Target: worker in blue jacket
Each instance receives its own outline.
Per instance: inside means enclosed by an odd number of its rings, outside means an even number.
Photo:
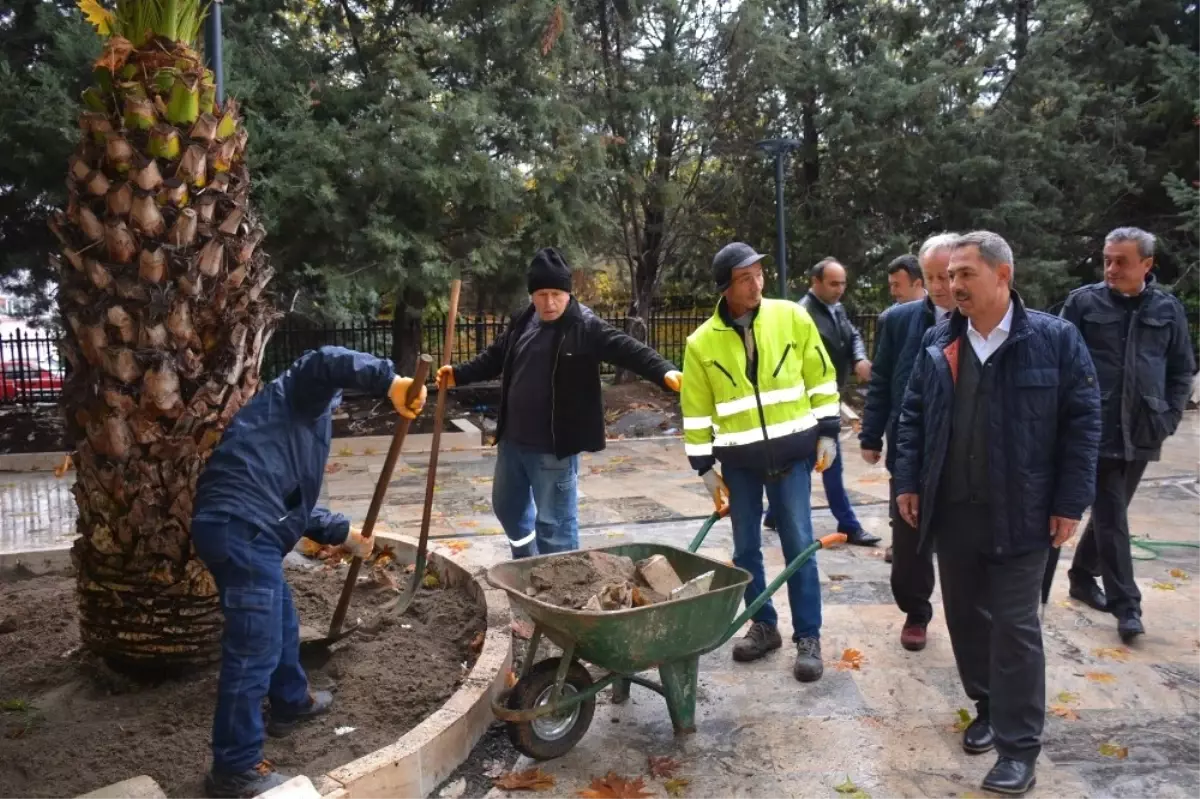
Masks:
[[[397,377],[390,361],[343,348],[324,347],[300,357],[284,374],[268,384],[233,418],[198,479],[191,530],[195,551],[213,574],[225,619],[217,704],[213,727],[213,764],[204,784],[210,797],[254,796],[288,780],[263,759],[264,727],[261,702],[270,700],[270,722],[265,731],[278,738],[289,733],[298,722],[329,711],[332,693],[311,690],[299,659],[299,622],[283,572],[283,559],[303,535],[321,544],[340,545],[356,556],[367,557],[372,543],[351,529],[347,518],[316,505],[331,444],[332,410],[340,404],[343,389],[354,389],[373,396],[390,398],[399,414],[412,419],[424,408],[426,388],[412,404],[405,404],[412,378]]]

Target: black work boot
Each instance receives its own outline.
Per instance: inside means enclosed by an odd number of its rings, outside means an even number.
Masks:
[[[782,646],[782,640],[777,626],[762,622],[755,621],[752,625],[746,636],[737,642],[733,649],[733,660],[740,662],[749,662],[757,660],[763,657],[771,651],[778,649]]]
[[[819,680],[823,673],[823,664],[819,638],[813,637],[808,637],[797,640],[797,655],[793,667],[793,675],[799,682],[811,682]]]
[[[1034,787],[1036,783],[1034,762],[1026,762],[1007,757],[1001,756],[985,777],[981,786],[986,790],[1006,795],[1022,795]]]
[[[1145,630],[1141,620],[1141,614],[1137,611],[1125,611],[1120,616],[1118,622],[1118,633],[1123,643],[1128,644],[1132,643],[1135,638],[1144,634]]]
[[[962,740],[962,749],[969,754],[980,754],[988,752],[995,748],[995,741],[994,732],[988,716],[980,714],[972,721],[963,733]]]
[[[844,533],[847,537],[847,544],[861,546],[874,546],[882,540],[879,536],[873,535],[860,526],[855,529],[847,529],[839,528],[837,532]]]
[[[1070,579],[1069,596],[1096,610],[1103,612],[1108,612],[1107,598],[1105,594],[1094,581],[1090,579],[1086,581]]]
[[[285,783],[289,777],[276,771],[270,761],[264,760],[255,766],[242,772],[232,773],[219,772],[212,770],[205,776],[205,792],[210,799],[248,799]]]
[[[273,707],[267,727],[267,734],[273,737],[284,737],[293,732],[297,724],[313,717],[327,713],[332,705],[333,697],[329,691],[314,691],[309,694],[309,705],[306,709],[299,712],[289,713],[277,712]]]

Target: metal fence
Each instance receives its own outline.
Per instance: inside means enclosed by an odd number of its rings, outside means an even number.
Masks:
[[[61,392],[65,375],[65,363],[58,355],[59,335],[54,333],[17,333],[0,337],[0,405],[30,404],[56,401]],[[393,329],[390,322],[371,322],[366,324],[305,327],[286,324],[277,329],[268,344],[263,363],[263,375],[268,380],[281,373],[305,352],[326,345],[342,346],[384,357],[392,357]],[[664,310],[653,311],[645,321],[645,337],[648,344],[676,365],[681,366],[687,337],[710,316],[710,310]],[[457,363],[469,360],[485,350],[503,330],[508,318],[498,314],[462,315],[458,317],[451,361]],[[440,358],[445,332],[445,317],[434,317],[423,321],[421,350]],[[855,314],[850,317],[861,332],[869,357],[874,355],[877,314]],[[616,310],[596,309],[601,318],[620,329],[627,329],[625,313]],[[1189,307],[1187,315],[1194,345],[1200,330],[1200,313]],[[601,371],[611,375],[616,369],[606,363]]]

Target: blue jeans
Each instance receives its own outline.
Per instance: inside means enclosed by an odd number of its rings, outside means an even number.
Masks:
[[[832,465],[821,474],[825,494],[831,511],[837,521],[837,531],[849,533],[861,529],[861,524],[857,519],[843,483],[843,455],[839,439],[837,447],[837,456]],[[774,519],[773,500],[765,513],[765,520],[769,525]]]
[[[778,525],[777,531],[785,558],[789,563],[813,542],[810,500],[812,459],[794,463],[786,474],[773,481],[767,481],[765,470],[727,467],[722,472],[729,491],[734,543],[734,564],[748,571],[753,578],[745,591],[745,600],[748,606],[765,590],[766,584],[761,544],[762,496],[765,488],[769,502],[776,512]],[[819,637],[822,622],[820,587],[816,560],[814,556],[788,580],[787,589],[793,620],[793,640],[806,637]],[[776,626],[779,617],[769,600],[753,619]]]
[[[493,509],[508,539],[514,558],[553,553],[578,549],[577,488],[579,456],[575,455],[560,459],[551,454],[523,448],[510,442],[501,441],[498,446],[492,497]]]
[[[308,679],[299,662],[299,622],[283,572],[283,553],[275,539],[244,521],[224,514],[200,515],[192,521],[192,537],[197,554],[213,574],[225,619],[216,711],[212,731],[213,771],[221,773],[237,773],[252,768],[263,759],[264,726],[261,702],[268,697],[273,711],[300,712],[308,707]]]

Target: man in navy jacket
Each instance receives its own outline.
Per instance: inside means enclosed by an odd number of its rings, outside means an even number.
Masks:
[[[905,394],[898,429],[894,478],[899,512],[920,533],[920,547],[936,546],[946,621],[960,676],[967,695],[976,702],[977,716],[964,733],[962,745],[969,754],[998,750],[999,759],[982,782],[984,789],[1018,795],[1032,787],[1045,715],[1045,662],[1038,610],[1041,586],[1049,549],[1067,542],[1092,499],[1100,435],[1100,399],[1094,364],[1077,329],[1057,317],[1026,309],[1012,288],[1013,262],[1010,246],[997,234],[982,231],[961,236],[954,245],[949,270],[958,311],[926,333]]]
[[[955,307],[949,283],[948,270],[951,248],[956,238],[955,234],[943,233],[926,240],[919,249],[917,258],[928,294],[922,299],[893,306],[880,315],[877,324],[877,344],[859,436],[863,458],[869,463],[878,464],[886,436],[887,442],[886,465],[890,474],[895,472],[896,448],[895,431],[905,390],[926,330],[947,317]],[[923,650],[927,641],[927,628],[933,612],[930,600],[935,584],[931,550],[919,551],[919,533],[903,519],[896,507],[895,481],[889,480],[892,541],[885,559],[891,561],[891,589],[897,605],[906,615],[900,638],[902,647],[911,651]]]
[[[299,658],[299,622],[283,572],[283,559],[303,535],[322,544],[340,545],[361,558],[370,554],[372,543],[351,529],[347,518],[316,506],[331,443],[332,411],[340,402],[342,389],[355,389],[376,397],[389,397],[400,414],[412,419],[423,407],[427,390],[422,386],[418,399],[408,406],[406,396],[412,380],[396,376],[390,361],[338,347],[325,347],[302,356],[288,371],[265,386],[233,418],[198,479],[191,530],[194,549],[215,578],[225,619],[217,703],[212,734],[213,766],[205,781],[209,797],[255,796],[288,780],[263,759],[264,727],[261,708],[264,699],[270,699],[270,724],[265,731],[276,737],[288,734],[297,722],[327,712],[334,697],[327,691],[311,691]]]

